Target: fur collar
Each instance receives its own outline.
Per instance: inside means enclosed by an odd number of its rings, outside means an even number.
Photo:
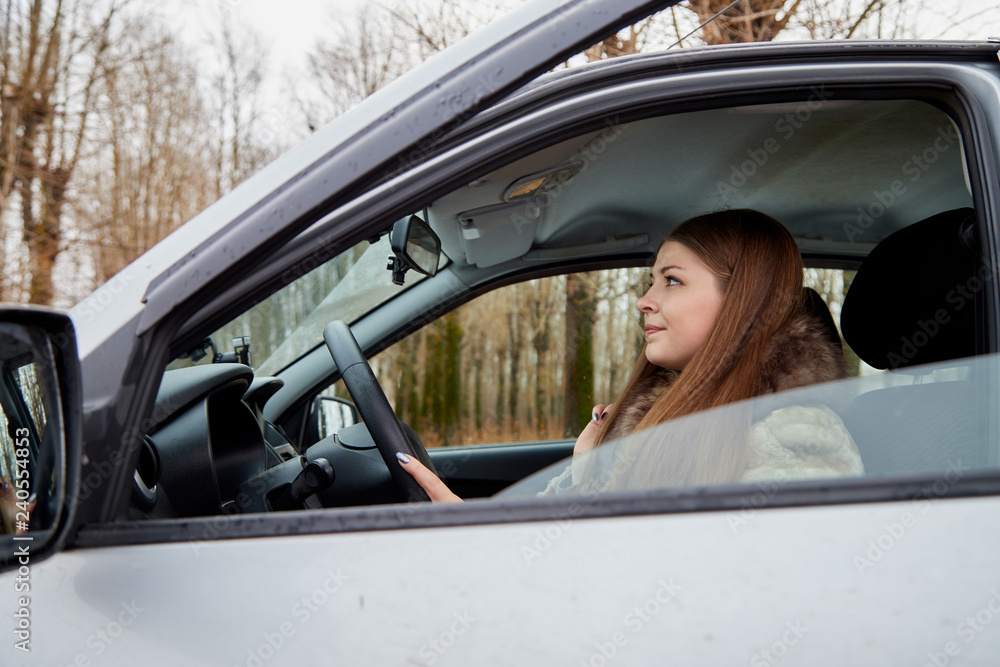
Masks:
[[[832,341],[826,328],[818,318],[808,315],[803,315],[791,321],[776,333],[770,342],[758,388],[757,395],[769,394],[847,377],[846,364],[841,348]],[[659,397],[679,375],[676,371],[661,370],[637,383],[632,394],[621,409],[618,418],[603,440],[607,442],[631,433]]]

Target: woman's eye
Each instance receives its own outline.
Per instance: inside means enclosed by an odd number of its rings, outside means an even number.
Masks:
[[[673,285],[678,285],[682,284],[679,280],[672,276],[665,276],[666,283],[668,286]]]

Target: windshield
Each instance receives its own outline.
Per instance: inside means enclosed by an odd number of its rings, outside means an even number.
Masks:
[[[996,411],[1000,357],[991,355],[838,381],[765,396],[684,417],[598,447],[589,454],[555,464],[501,492],[500,497],[638,490],[729,483],[763,484],[799,480],[935,473],[945,480],[959,477],[968,471],[1000,467]],[[711,470],[742,454],[739,472],[728,479],[711,479]],[[707,458],[709,473],[697,467],[699,458]]]
[[[249,335],[252,366],[258,375],[274,374],[323,342],[323,329],[331,320],[343,320],[350,324],[376,307],[420,282],[425,276],[413,271],[407,273],[404,286],[394,284],[386,267],[387,259],[392,253],[387,234],[375,243],[363,242],[297,279],[213,333],[211,339],[218,353],[232,353],[235,339]],[[192,364],[190,359],[180,359],[171,364],[170,369]],[[200,363],[212,363],[211,355]]]

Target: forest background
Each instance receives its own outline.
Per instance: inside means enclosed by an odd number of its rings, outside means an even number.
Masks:
[[[316,38],[299,42],[299,55],[269,50],[267,15],[253,12],[240,0],[154,3],[150,0],[0,0],[0,300],[70,307],[194,215],[297,142],[418,63],[521,3],[514,0],[444,0],[364,2],[352,5],[308,3],[313,11],[325,11],[320,30],[304,15]],[[644,279],[642,269],[580,274],[510,286],[451,312],[372,361],[401,417],[420,432],[429,445],[570,437],[585,423],[596,395],[606,401],[621,385],[642,342],[632,308],[616,305],[633,300]],[[978,0],[738,0],[687,0],[585,50],[563,66],[646,51],[748,41],[878,38],[984,38],[1000,31],[1000,9]],[[838,315],[850,274],[810,269],[806,277]],[[250,333],[261,355],[289,334],[295,316]],[[322,272],[299,287],[296,306],[307,310],[324,297]],[[231,333],[245,333],[235,321]]]

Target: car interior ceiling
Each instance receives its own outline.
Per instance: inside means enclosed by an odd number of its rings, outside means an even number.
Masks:
[[[591,133],[538,152],[484,176],[434,202],[427,210],[428,221],[441,238],[442,248],[459,273],[477,262],[468,260],[474,245],[503,243],[506,236],[517,241],[533,230],[531,248],[552,248],[607,243],[610,232],[616,238],[646,235],[649,251],[670,228],[687,218],[721,208],[755,208],[782,221],[798,239],[819,241],[812,247],[819,253],[863,257],[874,244],[899,228],[939,212],[972,205],[961,148],[938,151],[936,168],[920,172],[917,185],[888,206],[860,238],[851,234],[849,226],[873,201],[873,192],[886,189],[897,178],[909,183],[913,175],[900,171],[914,155],[921,155],[943,132],[955,133],[954,123],[940,110],[926,102],[911,100],[875,101],[829,100],[797,128],[786,120],[801,104],[762,105],[676,114],[627,123],[611,132]],[[504,193],[517,179],[574,162],[583,167],[559,192],[532,202],[505,202]],[[541,207],[529,227],[489,229],[472,239],[459,220],[492,213],[506,204],[499,212],[506,221],[533,204]],[[511,242],[512,257],[502,258],[493,253],[480,267],[520,258],[525,252]]]

